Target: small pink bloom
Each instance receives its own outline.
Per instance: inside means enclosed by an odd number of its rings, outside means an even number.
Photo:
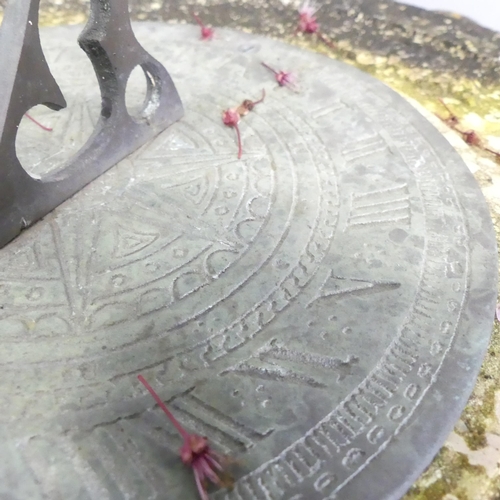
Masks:
[[[273,73],[277,82],[279,86],[285,86],[289,88],[294,91],[297,91],[297,78],[295,74],[291,72],[276,70],[268,65],[262,61],[262,65]]]
[[[299,15],[299,19],[295,34],[299,32],[310,34],[316,34],[323,43],[335,51],[336,47],[330,38],[320,31],[320,25],[317,20],[316,13],[319,10],[315,3],[305,0],[305,1],[298,11]]]
[[[309,18],[314,17],[317,12],[319,8],[315,3],[308,0],[305,0],[304,2],[298,10],[300,16],[309,17]]]
[[[240,120],[240,115],[237,111],[236,109],[228,109],[223,112],[223,123],[228,126],[237,126]]]
[[[467,131],[461,132],[464,140],[467,144],[477,146],[481,146],[481,140],[478,134],[474,130],[471,130]]]
[[[241,159],[242,153],[242,147],[241,136],[239,128],[240,115],[236,109],[230,109],[223,111],[222,119],[225,126],[231,127],[235,129],[237,135],[238,151],[238,159]]]
[[[239,123],[240,119],[254,109],[255,106],[263,101],[265,97],[265,91],[263,88],[261,100],[253,101],[247,99],[235,109],[230,109],[223,111],[222,118],[224,125],[235,128],[237,136],[238,146],[238,159],[241,159],[242,153],[242,147],[241,136],[239,128]]]
[[[317,21],[316,12],[318,11],[318,7],[312,2],[306,0],[299,9],[299,16],[298,31],[305,33],[317,33],[319,30],[319,24]]]
[[[276,74],[276,80],[280,86],[293,86],[296,81],[296,78],[294,74],[290,72],[280,71]]]
[[[170,411],[158,395],[145,379],[142,375],[138,375],[139,381],[144,385],[175,427],[183,439],[183,444],[179,450],[182,462],[186,465],[192,467],[199,494],[202,500],[208,500],[208,494],[206,490],[206,482],[209,481],[215,484],[223,486],[229,486],[224,483],[220,477],[223,470],[222,464],[223,458],[211,449],[208,443],[208,439],[199,435],[188,433]]]
[[[200,26],[201,30],[201,39],[204,40],[212,40],[212,39],[214,35],[214,30],[210,26],[206,26],[201,20],[197,14],[193,13],[193,16],[199,26]]]

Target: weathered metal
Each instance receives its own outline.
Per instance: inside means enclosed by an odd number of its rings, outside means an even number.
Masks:
[[[400,497],[430,460],[451,429],[472,388],[489,337],[496,286],[495,240],[488,211],[474,179],[450,145],[404,100],[371,77],[335,61],[259,37],[219,29],[214,42],[201,42],[197,28],[150,23],[136,26],[138,37],[157,59],[168,60],[187,110],[185,118],[63,205],[0,252],[0,315],[3,412],[0,418],[4,456],[9,457],[0,474],[12,481],[0,481],[0,496],[19,498],[197,498],[190,472],[183,469],[177,454],[178,436],[135,378],[142,372],[189,430],[208,435],[218,450],[234,455],[240,464],[234,491],[214,493],[215,499],[394,499]],[[222,124],[221,112],[266,87],[266,101],[241,121],[244,157],[237,161],[234,132]],[[63,27],[44,33],[50,42],[49,65],[70,67],[76,56],[67,41],[77,28]],[[300,73],[301,94],[278,87],[261,62]],[[59,142],[39,151],[40,176],[50,170]],[[94,103],[97,92],[83,73],[79,76],[87,97],[79,107]],[[65,140],[66,130],[55,121],[52,139]],[[84,129],[90,127],[77,107],[73,119]],[[46,135],[40,130],[31,144],[39,145]]]
[[[180,118],[184,111],[173,82],[164,67],[146,52],[137,41],[130,26],[127,0],[92,0],[89,22],[77,40],[92,62],[101,92],[101,104],[100,117],[86,144],[67,162],[51,174],[39,179],[28,174],[19,160],[16,151],[16,135],[23,115],[34,106],[43,104],[56,111],[66,107],[65,100],[47,65],[40,43],[38,23],[39,0],[12,0],[7,6],[0,32],[0,248],[9,242],[25,228],[31,225],[98,176]],[[128,77],[138,64],[143,69],[147,79],[147,93],[141,116],[137,118],[131,117],[127,111],[125,100]]]

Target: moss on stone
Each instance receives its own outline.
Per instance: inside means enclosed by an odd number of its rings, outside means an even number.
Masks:
[[[481,484],[485,484],[486,475],[484,467],[478,466],[474,466],[469,463],[466,455],[443,448],[438,454],[431,465],[424,473],[419,480],[409,491],[405,496],[403,500],[441,500],[448,494],[452,495],[459,500],[470,500],[471,486],[477,491]]]
[[[443,447],[427,470],[405,496],[403,500],[443,500],[446,494],[450,494],[461,500],[500,500],[500,476],[493,479],[486,474],[483,467],[471,466],[466,456]],[[471,450],[476,450],[486,446],[487,432],[499,432],[500,424],[495,413],[495,394],[500,388],[500,324],[496,321],[488,351],[482,366],[475,388],[463,413],[461,419],[467,427],[467,431],[461,432],[456,430],[464,439]],[[498,240],[500,243],[500,207],[489,200],[494,225]],[[429,484],[429,477],[440,477],[434,482]]]
[[[500,386],[498,352],[500,341],[500,329],[496,326],[492,337],[492,341],[480,373],[477,384],[467,406],[462,415],[462,419],[469,430],[464,433],[460,433],[471,450],[476,450],[486,446],[486,432],[490,431],[496,420],[495,413],[495,394]]]
[[[492,481],[490,486],[486,495],[486,498],[493,500],[499,500],[500,498],[500,476],[497,477],[497,478]]]
[[[438,72],[425,68],[418,68],[406,66],[397,56],[381,56],[357,49],[349,42],[343,40],[337,44],[337,50],[333,50],[320,43],[312,42],[308,39],[289,38],[290,43],[311,49],[331,56],[357,67],[379,79],[395,90],[414,99],[430,111],[446,118],[448,114],[445,108],[440,104],[439,99],[445,99],[452,110],[464,123],[464,128],[477,128],[480,135],[500,136],[500,85],[483,85],[480,81],[457,77],[454,73]],[[473,118],[475,127],[467,127],[471,124]]]

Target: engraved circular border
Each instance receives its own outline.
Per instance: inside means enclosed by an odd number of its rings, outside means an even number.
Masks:
[[[306,499],[324,494],[324,499],[333,498],[383,451],[409,420],[435,381],[440,368],[453,343],[469,287],[470,257],[468,251],[464,256],[465,278],[455,280],[451,290],[456,295],[461,295],[460,302],[448,297],[450,316],[458,312],[457,322],[442,320],[439,329],[440,348],[434,348],[435,365],[418,363],[421,351],[426,347],[419,332],[434,327],[432,291],[439,288],[438,273],[445,270],[447,245],[461,245],[466,251],[469,240],[462,211],[458,199],[438,156],[419,135],[415,127],[415,144],[398,147],[402,158],[413,173],[426,204],[426,223],[429,234],[426,242],[427,252],[417,294],[409,315],[378,365],[350,395],[301,439],[286,449],[277,457],[238,481],[233,491],[222,496],[227,500],[245,499],[246,492],[251,491],[259,498],[270,491],[279,491],[284,499],[299,489]],[[374,93],[370,96],[375,103],[390,109],[382,119],[375,106],[357,105],[356,82],[346,82],[352,106],[358,106],[366,115],[378,120],[393,141],[407,139],[401,134],[402,126],[411,127],[411,123],[404,119]],[[435,201],[444,198],[456,211],[457,219],[454,224],[455,235],[448,238],[439,232],[444,221],[443,206]],[[373,424],[369,408],[382,408],[394,425],[392,429]],[[415,372],[423,383],[419,385],[407,379]],[[439,176],[442,181],[438,186],[450,185],[439,192],[434,181]],[[331,469],[332,461],[344,469]],[[302,465],[290,475],[294,463]],[[324,460],[323,465],[316,460],[319,455]]]
[[[286,449],[277,457],[239,480],[231,492],[218,492],[213,498],[229,500],[247,500],[250,493],[265,499],[273,490],[288,495],[299,492],[293,499],[320,498],[378,498],[397,499],[404,493],[433,457],[451,430],[472,390],[489,338],[496,295],[497,267],[495,263],[496,245],[492,223],[485,201],[472,175],[456,152],[441,135],[400,96],[372,77],[349,66],[352,79],[365,84],[372,91],[371,98],[388,111],[382,117],[374,105],[359,105],[350,84],[345,82],[346,93],[361,110],[384,127],[393,142],[404,138],[400,131],[405,127],[414,131],[415,142],[398,147],[405,162],[414,174],[426,202],[426,221],[429,232],[426,244],[429,253],[412,313],[380,363],[358,388],[301,439]],[[427,319],[426,326],[433,327],[431,281],[435,271],[444,271],[441,266],[446,264],[446,253],[438,249],[447,243],[465,249],[463,289],[457,282],[453,290],[462,295],[460,302],[449,298],[448,311],[457,317],[454,322],[441,320],[439,335],[447,340],[440,350],[433,347],[436,360],[433,367],[427,363],[418,366],[417,361],[423,345],[419,345],[420,335],[411,328],[416,314]],[[392,398],[387,417],[396,424],[389,435],[380,426],[368,427],[361,433],[350,436],[345,434],[350,422],[359,422],[359,417],[349,406],[371,385],[371,392],[389,400],[397,393],[391,388],[399,374],[407,378],[414,370],[421,379],[427,380],[427,385],[419,389],[415,383],[406,383],[399,391],[400,400],[415,403],[410,411]],[[455,233],[449,242],[440,232],[444,214],[431,212],[440,208],[435,202],[440,196],[448,206],[453,206],[459,219],[454,227]],[[434,408],[422,408],[419,403],[432,392],[438,395],[449,417],[445,426]],[[376,459],[378,464],[398,472],[382,481],[374,468],[365,467]],[[333,448],[349,473],[341,480],[334,467]],[[457,374],[457,367],[470,373],[466,384]],[[417,407],[420,411],[418,423],[412,422],[411,430],[407,426]],[[441,180],[442,192],[436,191],[436,178]],[[392,454],[382,454],[390,442]],[[318,454],[326,458],[322,466],[317,460]],[[366,452],[366,444],[374,445],[371,453]],[[475,343],[471,346],[470,337],[475,333]],[[339,447],[339,436],[346,439]],[[262,44],[271,42],[258,37]],[[483,300],[479,307],[476,296]],[[334,66],[342,63],[328,61]],[[411,448],[414,453],[404,453]],[[436,263],[431,260],[441,257]]]
[[[415,127],[426,139],[405,150],[406,159],[416,175],[421,175],[425,164],[420,164],[423,151],[428,155],[425,161],[432,161],[435,168],[427,178],[420,179],[430,190],[438,171],[444,184],[449,187],[442,193],[462,216],[462,225],[457,225],[454,245],[469,245],[467,274],[468,286],[463,287],[462,303],[450,303],[450,308],[458,308],[459,312],[455,328],[443,322],[441,333],[448,337],[448,345],[440,352],[442,360],[429,370],[423,367],[420,374],[427,378],[427,386],[419,394],[413,383],[406,386],[401,397],[414,402],[414,410],[429,390],[437,392],[443,372],[449,377],[445,383],[452,391],[440,393],[448,405],[448,413],[457,417],[474,382],[471,375],[467,384],[453,373],[462,363],[472,375],[478,372],[481,354],[485,351],[491,319],[487,319],[495,300],[494,293],[497,268],[491,256],[496,254],[492,227],[485,204],[478,208],[478,200],[482,196],[471,175],[453,150],[423,118],[419,117],[405,101],[365,74],[350,68],[353,78],[365,81],[370,88],[388,97],[388,102],[383,102],[389,110],[382,120],[386,130],[392,130],[391,139],[397,141],[399,128],[395,125],[403,121],[406,127]],[[347,495],[356,481],[356,495],[363,491],[367,494],[362,498],[397,498],[432,457],[440,441],[444,439],[449,429],[441,425],[437,430],[432,428],[438,417],[432,408],[425,409],[425,418],[421,415],[417,425],[412,424],[411,433],[416,437],[421,435],[432,436],[434,447],[420,448],[417,453],[395,463],[394,457],[388,459],[382,452],[392,439],[392,451],[396,445],[401,448],[411,440],[410,431],[401,432],[411,416],[413,411],[405,411],[402,404],[390,407],[389,416],[395,423],[393,435],[385,439],[381,429],[371,428],[364,433],[365,440],[377,447],[369,456],[361,446],[353,446],[354,440],[342,446],[342,463],[351,469],[349,477],[341,481],[329,470],[326,475],[325,467],[315,470],[315,464],[309,464],[310,475],[296,482],[297,490],[333,499],[342,487],[342,495]],[[394,343],[385,361],[393,365],[410,367],[410,372],[401,371],[406,378],[415,369],[418,351],[413,350],[418,342],[418,332],[410,333],[410,323]],[[280,471],[273,468],[273,460],[241,479],[232,493],[226,494],[225,498],[244,498],[245,482],[251,486],[251,491],[260,486],[262,495],[266,493],[266,481],[273,480]],[[381,484],[365,465],[374,459],[399,470],[404,478],[403,483],[398,477],[398,484],[387,483]],[[326,450],[313,432],[330,419],[330,414],[303,438],[282,453],[283,457],[293,452],[293,446],[301,447],[300,454],[307,454],[307,445]],[[386,379],[388,374],[393,376],[382,362],[370,375],[371,381]],[[363,111],[381,122],[380,114],[374,114],[375,109],[365,105]],[[475,259],[485,264],[482,274],[473,272]],[[349,402],[360,393],[356,391],[334,411],[347,408]],[[439,247],[443,242],[437,232],[436,239],[431,241],[435,246],[434,251],[439,252]],[[480,340],[473,347],[469,345],[465,333]],[[479,305],[471,299],[478,294],[484,301]],[[451,394],[455,389],[461,393],[458,401]],[[458,197],[453,185],[460,187],[460,197]],[[379,388],[390,390],[387,381]],[[407,339],[406,343],[398,343],[404,335]],[[412,119],[404,120],[403,115],[410,115]],[[279,43],[260,39],[262,43]],[[232,34],[224,30],[229,38]],[[217,498],[224,493],[216,493]],[[469,222],[468,228],[463,221]],[[357,475],[363,469],[363,474]]]
[[[161,367],[169,360],[179,360],[182,366],[186,355],[197,357],[197,352],[209,349],[211,354],[204,359],[212,362],[237,349],[241,345],[254,338],[264,326],[272,321],[278,312],[288,305],[302,290],[297,285],[305,286],[315,274],[321,261],[326,254],[338,221],[338,202],[337,183],[334,163],[327,153],[325,146],[318,137],[314,156],[302,137],[299,141],[306,147],[315,161],[315,174],[321,195],[315,208],[314,223],[310,230],[310,237],[299,255],[297,264],[287,269],[282,278],[264,297],[241,315],[241,319],[215,331],[214,335],[175,350],[166,361],[164,356],[156,363],[151,363],[148,368]],[[95,362],[95,357],[84,354],[80,357],[73,360],[83,363],[80,368],[84,369],[86,361]],[[124,372],[112,375],[114,380],[129,375],[129,371],[137,368],[126,366]],[[52,391],[51,397],[65,396],[66,388],[62,386]],[[74,388],[77,392],[89,385],[93,385],[93,380]],[[261,311],[265,311],[265,318],[254,322],[252,317],[261,315]],[[93,403],[93,409],[106,406],[109,402]],[[249,324],[255,323],[256,328],[245,329],[245,322]],[[193,318],[186,319],[183,323],[188,323],[206,311],[202,311]],[[71,217],[73,209],[69,208],[69,214],[63,214],[62,218]],[[268,260],[273,258],[277,247],[273,247]],[[102,362],[106,364],[109,360],[109,354],[102,357]],[[61,364],[63,361],[56,359],[47,363]],[[288,116],[289,128],[296,129]],[[217,298],[216,304],[221,302],[227,297]],[[244,286],[247,278],[237,286]],[[311,252],[312,247],[317,248],[318,252]],[[290,215],[294,209],[293,203],[290,208]],[[202,363],[194,368],[204,368]],[[295,165],[291,161],[291,168],[296,169]],[[276,111],[283,112],[280,106]],[[51,224],[58,225],[55,219]],[[89,211],[94,209],[92,204]],[[262,230],[261,226],[256,234]],[[28,233],[23,237],[29,237]],[[136,360],[136,364],[141,362]]]

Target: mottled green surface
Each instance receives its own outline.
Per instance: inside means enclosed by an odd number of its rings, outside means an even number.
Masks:
[[[446,115],[436,100],[442,96],[463,121],[463,127],[476,129],[491,147],[500,149],[500,36],[457,16],[429,13],[410,7],[403,7],[391,1],[365,0],[340,0],[324,2],[319,14],[323,31],[337,41],[337,50],[331,50],[316,39],[292,37],[296,16],[293,3],[276,1],[209,0],[204,2],[149,0],[130,0],[133,19],[187,22],[194,6],[208,23],[239,28],[279,38],[317,50],[355,65],[379,78],[395,89],[414,99],[430,111]],[[406,496],[405,500],[500,500],[500,437],[500,336],[500,329],[497,323],[475,390],[454,432],[464,439],[464,449],[457,450],[458,436],[453,437]],[[477,150],[465,152],[476,165],[475,175],[488,201],[500,242],[500,165],[494,162],[494,157]],[[86,17],[88,0],[42,0],[41,21],[44,25],[83,23]]]

